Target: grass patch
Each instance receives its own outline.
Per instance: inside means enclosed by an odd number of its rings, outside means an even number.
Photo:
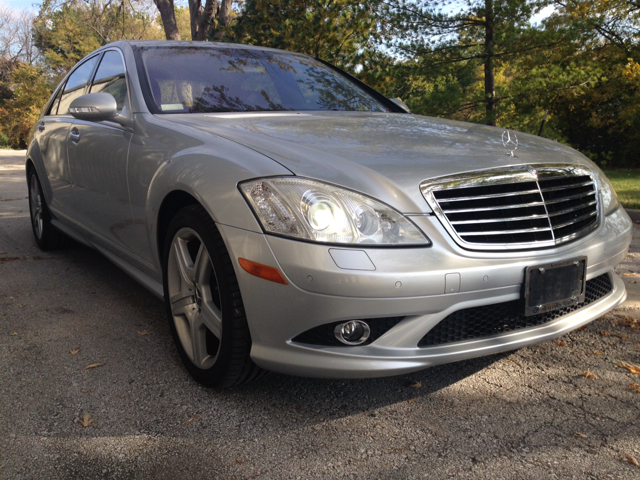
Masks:
[[[625,208],[640,209],[640,169],[608,169],[605,172],[613,185],[616,192],[621,203]]]

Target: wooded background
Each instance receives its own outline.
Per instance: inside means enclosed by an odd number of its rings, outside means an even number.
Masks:
[[[573,146],[604,167],[640,167],[640,0],[534,1],[506,0],[367,0],[358,2],[347,0],[204,0],[184,0],[178,5],[172,0],[45,0],[37,14],[0,8],[0,146],[24,148],[28,132],[57,83],[81,58],[102,45],[121,39],[173,39],[229,42],[268,46],[311,54],[345,69],[387,96],[403,99],[414,113],[495,125],[551,138]]]

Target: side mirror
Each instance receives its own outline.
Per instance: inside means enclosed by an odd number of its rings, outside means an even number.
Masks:
[[[403,101],[398,98],[391,98],[390,101],[397,105],[408,113],[412,113],[411,112],[409,108]]]
[[[81,96],[72,101],[69,107],[69,113],[74,117],[78,119],[91,121],[114,120],[118,114],[116,100],[110,93],[90,93]]]

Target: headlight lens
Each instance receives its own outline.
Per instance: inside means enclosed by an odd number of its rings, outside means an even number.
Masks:
[[[295,178],[272,178],[247,182],[240,185],[241,190],[267,232],[302,239],[326,243],[390,245],[427,245],[431,243],[409,220],[391,208],[370,198],[341,188],[315,181]]]
[[[594,170],[596,171],[598,177],[603,204],[603,208],[606,216],[614,212],[619,206],[619,202],[615,191],[611,183],[601,169],[595,166]]]

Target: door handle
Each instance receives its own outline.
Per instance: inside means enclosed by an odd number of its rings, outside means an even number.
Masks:
[[[43,132],[45,130],[45,126],[44,122],[43,122],[39,124],[38,128],[39,132]]]
[[[70,130],[69,136],[72,141],[77,143],[80,139],[80,134],[77,128],[74,127],[71,131]]]

